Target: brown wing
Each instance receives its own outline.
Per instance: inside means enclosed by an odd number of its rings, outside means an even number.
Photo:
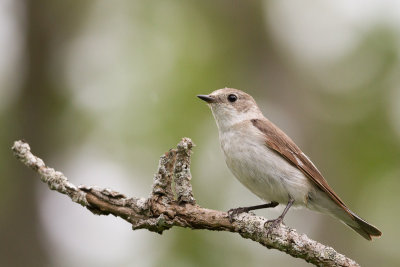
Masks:
[[[341,207],[352,217],[353,216],[342,200],[338,196],[332,189],[319,171],[311,161],[285,133],[272,123],[266,119],[264,120],[256,119],[250,120],[254,126],[258,128],[261,132],[265,134],[266,140],[266,144],[269,148],[274,150],[287,160],[288,162],[296,167],[300,170],[315,183],[318,187],[329,195],[331,199],[337,203]]]

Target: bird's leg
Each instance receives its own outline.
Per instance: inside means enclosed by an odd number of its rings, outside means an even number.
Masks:
[[[251,206],[247,207],[242,207],[231,209],[228,212],[229,219],[231,223],[233,222],[233,218],[234,216],[244,212],[248,212],[248,211],[260,209],[267,208],[271,208],[275,207],[280,203],[273,201],[272,202],[260,205]]]
[[[281,215],[277,218],[272,220],[268,220],[264,225],[266,228],[268,223],[269,224],[267,232],[267,235],[276,227],[281,223],[282,223],[285,216],[289,209],[293,204],[294,203],[294,199],[290,196],[289,195],[289,200],[287,205]]]

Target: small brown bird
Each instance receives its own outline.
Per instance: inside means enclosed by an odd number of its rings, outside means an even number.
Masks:
[[[249,95],[237,89],[225,88],[214,91],[208,95],[198,95],[199,98],[207,102],[211,109],[218,127],[221,146],[228,167],[240,182],[256,195],[268,203],[261,205],[233,209],[229,211],[231,219],[239,213],[262,208],[275,207],[279,204],[286,204],[284,211],[277,219],[271,221],[272,228],[281,223],[285,215],[291,206],[303,206],[315,211],[331,215],[344,223],[368,240],[373,236],[377,237],[381,236],[381,232],[375,227],[362,219],[350,210],[333,190],[313,163],[285,133],[264,117],[253,98]]]

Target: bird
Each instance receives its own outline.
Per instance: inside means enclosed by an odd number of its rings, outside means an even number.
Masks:
[[[351,211],[328,184],[322,174],[312,162],[292,140],[289,136],[264,116],[252,96],[240,90],[231,88],[221,88],[207,95],[197,95],[197,97],[206,102],[211,109],[216,122],[219,134],[220,145],[224,155],[226,164],[236,178],[253,193],[266,203],[265,204],[247,207],[239,207],[228,211],[230,221],[234,219],[235,215],[253,210],[276,207],[280,204],[286,204],[282,214],[276,219],[267,221],[268,232],[282,223],[285,216],[291,207],[304,207],[317,212],[333,216],[354,230],[363,237],[368,240],[382,235],[381,231]]]

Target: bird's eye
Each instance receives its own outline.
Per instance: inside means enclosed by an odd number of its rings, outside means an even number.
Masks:
[[[229,102],[235,102],[237,100],[237,96],[235,94],[231,94],[227,96],[229,97],[227,98]]]

